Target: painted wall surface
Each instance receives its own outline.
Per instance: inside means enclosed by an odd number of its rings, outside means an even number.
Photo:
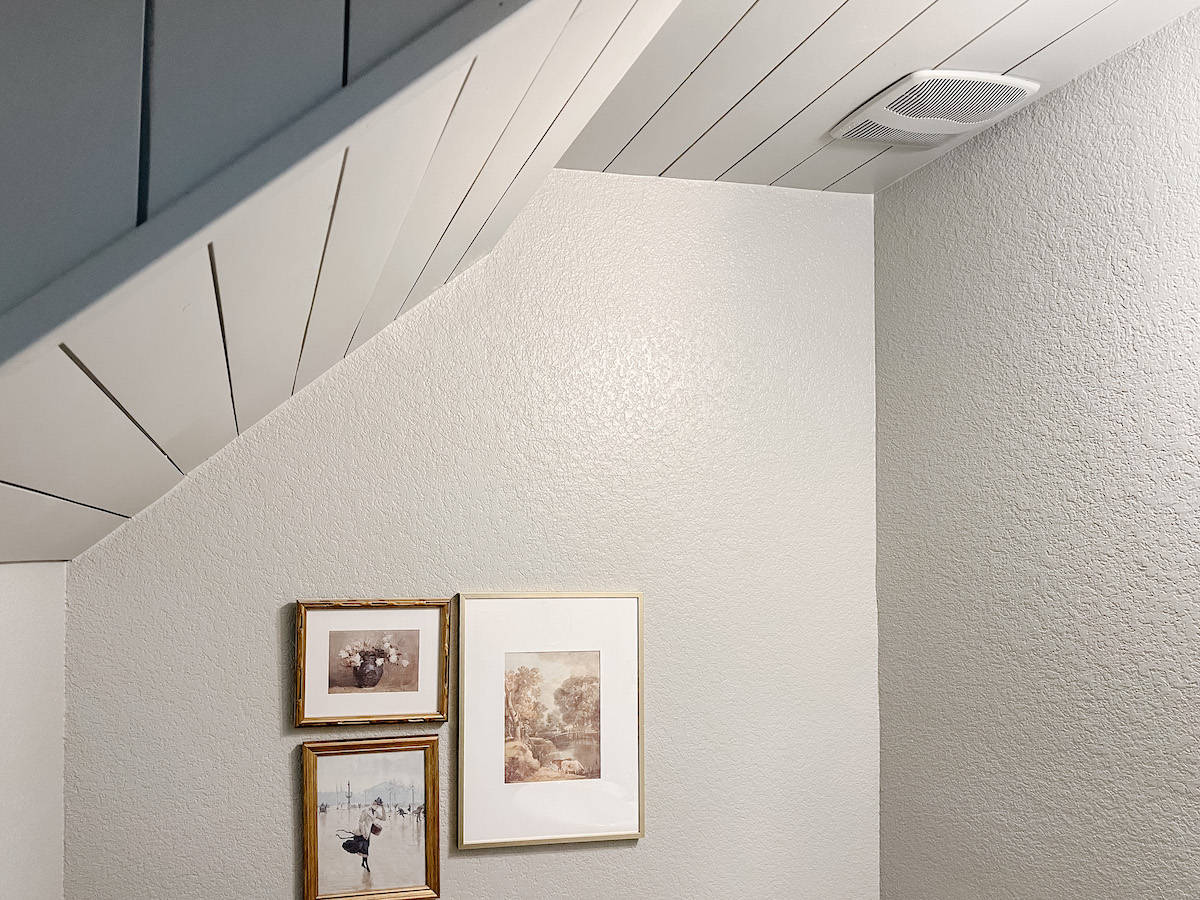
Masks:
[[[300,597],[437,596],[462,591],[633,589],[645,592],[647,837],[640,842],[461,852],[453,851],[455,727],[443,726],[443,885],[446,898],[679,897],[874,898],[878,892],[876,612],[874,601],[874,441],[871,199],[753,187],[556,172],[491,256],[240,437],[167,496],[71,564],[68,583],[67,896],[71,898],[291,898],[299,894],[299,745],[302,740],[427,731],[428,727],[295,730],[291,725],[293,600]]]
[[[882,884],[887,898],[1195,898],[1200,880],[1200,439],[1200,58],[1200,17],[1193,14],[883,193],[877,211],[880,682],[882,723]]]
[[[63,896],[64,625],[64,563],[23,563],[0,565],[0,612],[5,626],[0,631],[0,730],[6,744],[0,758],[0,809],[0,845],[7,849],[0,855],[0,895],[37,900],[56,900]]]

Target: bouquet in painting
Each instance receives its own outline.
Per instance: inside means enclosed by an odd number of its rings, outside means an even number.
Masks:
[[[384,633],[379,639],[353,641],[340,650],[338,654],[341,665],[352,668],[357,668],[367,664],[368,668],[377,667],[382,668],[385,662],[408,667],[409,661],[393,643],[393,635]]]

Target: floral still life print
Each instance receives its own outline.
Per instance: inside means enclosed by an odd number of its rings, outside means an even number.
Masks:
[[[415,630],[396,631],[330,631],[329,636],[328,691],[332,694],[367,691],[378,692],[410,692],[419,690],[419,632]]]
[[[601,775],[600,744],[600,651],[511,652],[505,654],[505,705],[504,770],[506,783],[544,782],[599,779]]]

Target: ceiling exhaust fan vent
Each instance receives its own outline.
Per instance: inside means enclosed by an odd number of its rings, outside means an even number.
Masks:
[[[926,147],[935,146],[955,136],[979,130],[1010,114],[1035,96],[1039,88],[1038,82],[992,73],[948,70],[921,70],[905,77],[869,100],[840,122],[830,132],[834,138]]]

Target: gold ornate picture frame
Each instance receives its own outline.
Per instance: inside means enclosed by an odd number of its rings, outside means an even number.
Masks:
[[[449,628],[450,598],[399,598],[395,599],[303,599],[296,603],[295,725],[349,725],[383,723],[442,722],[448,717]]]
[[[306,742],[302,745],[303,813],[303,900],[413,900],[440,897],[440,845],[439,742],[436,734],[406,737]]]

